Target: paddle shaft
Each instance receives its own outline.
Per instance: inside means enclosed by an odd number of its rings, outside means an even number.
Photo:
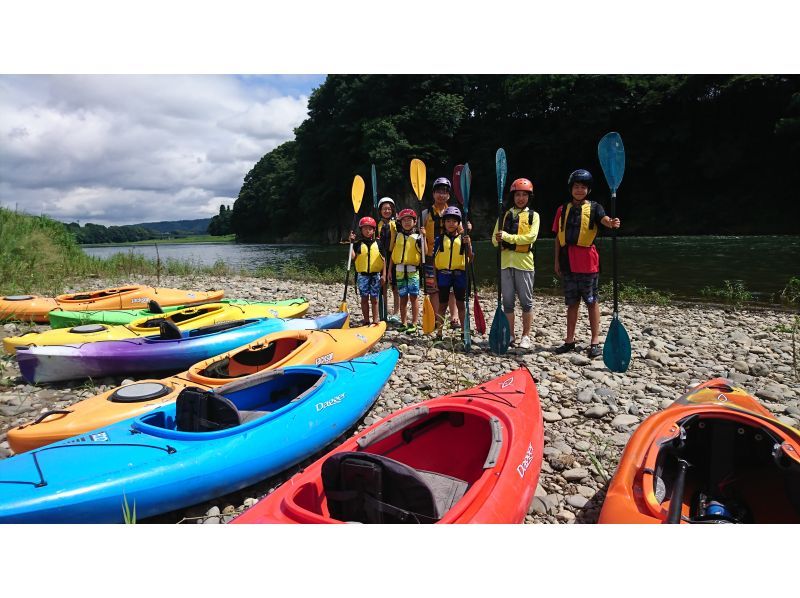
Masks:
[[[613,289],[613,311],[614,315],[618,314],[618,287],[617,264],[617,229],[612,227],[612,267]],[[611,196],[611,219],[613,220],[616,216],[615,212],[616,210],[616,190],[613,190]]]
[[[346,302],[347,290],[349,282],[349,275],[352,258],[353,248],[353,244],[352,240],[349,246],[347,264],[345,285],[344,290],[342,302],[344,303]],[[353,223],[351,227],[351,234],[353,233],[357,224],[357,214],[354,214]]]
[[[686,475],[689,465],[684,459],[678,458],[679,469],[673,485],[673,490],[670,499],[670,505],[667,517],[665,524],[679,524],[681,520],[682,509]]]

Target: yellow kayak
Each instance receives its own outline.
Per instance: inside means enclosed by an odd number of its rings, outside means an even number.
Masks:
[[[167,321],[166,327],[176,326],[180,330],[190,330],[226,321],[259,318],[292,318],[304,316],[310,304],[303,298],[298,298],[292,304],[267,302],[241,305],[214,303],[191,307],[173,312],[146,317],[135,320],[126,325],[111,326],[102,324],[89,324],[22,335],[3,339],[3,346],[6,353],[14,354],[19,346],[43,346],[77,344],[107,340],[120,340],[142,336],[158,335],[163,322]]]
[[[236,350],[196,364],[188,371],[162,380],[148,379],[114,389],[81,401],[66,408],[42,414],[35,421],[9,430],[7,434],[9,445],[16,454],[96,429],[124,419],[135,417],[175,400],[182,389],[191,386],[207,389],[219,388],[218,392],[224,393],[225,384],[257,372],[295,365],[318,365],[349,360],[363,355],[377,343],[385,332],[386,324],[382,322],[370,326],[342,329],[283,331],[267,335],[248,345]]]

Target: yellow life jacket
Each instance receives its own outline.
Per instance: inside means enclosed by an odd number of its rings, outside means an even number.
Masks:
[[[398,230],[391,256],[393,263],[397,265],[421,266],[421,253],[418,246],[419,235],[415,234],[407,234],[400,230]]]
[[[589,247],[593,245],[597,232],[597,228],[595,225],[596,202],[586,200],[580,207],[581,211],[581,220],[579,233],[576,241],[569,240],[569,244],[576,245],[583,247]],[[561,247],[567,245],[566,230],[569,213],[573,207],[573,202],[569,202],[562,207],[559,229],[557,237]]]
[[[386,242],[384,246],[387,249],[394,246],[395,241],[397,232],[397,224],[396,219],[392,218],[388,223],[389,229],[389,238]],[[382,238],[382,230],[385,224],[382,219],[377,222],[377,237],[383,244],[384,240]]]
[[[526,207],[513,217],[513,212],[511,208],[504,214],[502,229],[503,231],[513,235],[524,235],[530,232],[535,212]],[[520,253],[527,253],[533,251],[534,244],[520,245],[515,245],[505,241],[501,241],[502,249],[513,250]],[[521,218],[522,213],[527,213],[528,218]]]
[[[433,205],[423,213],[425,224],[424,226],[426,239],[426,255],[433,255],[433,245],[436,237],[445,233],[444,222],[441,215],[450,204],[447,205],[440,214]]]
[[[356,272],[363,273],[377,273],[382,271],[384,263],[383,257],[381,255],[379,245],[375,240],[367,240],[365,239],[360,242],[358,247],[359,251],[356,253],[355,266]]]
[[[462,245],[462,235],[457,235],[453,238],[445,234],[439,237],[434,256],[434,267],[438,270],[465,270],[466,261],[465,256],[465,246]]]

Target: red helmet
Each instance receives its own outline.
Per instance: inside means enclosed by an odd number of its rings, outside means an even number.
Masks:
[[[401,210],[398,215],[398,220],[401,220],[407,217],[410,217],[416,220],[417,219],[417,215],[415,211],[414,210],[409,208],[404,208],[406,209]]]
[[[521,191],[526,191],[532,194],[534,190],[533,184],[529,179],[523,178],[518,178],[511,184],[510,188],[510,192]]]
[[[361,218],[359,222],[359,228],[366,226],[370,226],[374,228],[376,227],[376,223],[374,219],[372,217],[366,216],[362,218]]]

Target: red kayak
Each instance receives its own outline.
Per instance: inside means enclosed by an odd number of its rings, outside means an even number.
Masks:
[[[232,521],[239,523],[517,523],[523,521],[535,492],[541,467],[543,446],[543,419],[535,380],[525,367],[475,387],[407,407],[374,424],[334,449]]]

